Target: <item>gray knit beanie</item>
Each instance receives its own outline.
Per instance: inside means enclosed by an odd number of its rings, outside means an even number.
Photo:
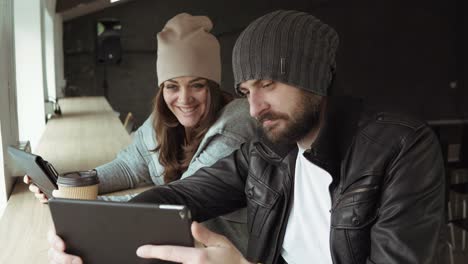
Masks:
[[[257,80],[261,79],[278,81],[321,95],[327,95],[327,90],[330,85],[336,65],[335,56],[339,40],[336,31],[313,16],[303,12],[278,10],[260,17],[254,21],[241,33],[234,46],[232,59],[236,93],[241,83],[248,80]]]

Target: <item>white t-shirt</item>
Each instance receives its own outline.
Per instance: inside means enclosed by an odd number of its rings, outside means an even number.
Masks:
[[[329,192],[329,186],[332,181],[331,175],[327,172],[309,161],[302,155],[305,150],[299,147],[299,152],[296,161],[294,193],[293,202],[286,229],[284,240],[282,247],[282,256],[288,264],[311,263],[332,263],[330,248],[330,220],[331,198]]]

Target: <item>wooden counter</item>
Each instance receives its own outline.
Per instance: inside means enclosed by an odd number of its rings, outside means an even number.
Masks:
[[[131,139],[121,122],[104,97],[82,97],[78,98],[69,98],[61,99],[59,103],[62,110],[62,116],[60,117],[51,119],[47,124],[46,129],[39,143],[35,152],[42,157],[53,164],[59,173],[71,171],[91,169],[108,162],[114,159],[117,152],[130,143]]]
[[[128,145],[132,140],[109,104],[104,97],[80,97],[78,98],[64,98],[59,101],[62,111],[62,116],[51,119],[48,123],[35,152],[53,164],[59,173],[71,171],[91,169],[114,159],[119,150]],[[27,187],[20,179],[15,185],[0,223],[0,263],[25,264],[35,263],[40,264],[48,263],[47,252],[49,247],[46,239],[47,231],[53,226],[48,206],[38,202],[32,193],[28,191]]]

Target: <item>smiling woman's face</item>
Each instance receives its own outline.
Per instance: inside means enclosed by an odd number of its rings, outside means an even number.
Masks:
[[[163,97],[166,104],[171,111],[178,120],[180,124],[187,128],[192,128],[198,124],[206,115],[206,112],[208,108],[209,98],[209,90],[206,79],[197,77],[178,77],[165,81],[163,84]]]

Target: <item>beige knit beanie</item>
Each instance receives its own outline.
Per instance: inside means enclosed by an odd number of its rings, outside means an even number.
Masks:
[[[160,85],[166,80],[178,77],[187,76],[202,77],[213,81],[220,84],[221,78],[221,69],[220,48],[219,43],[215,36],[209,33],[213,26],[211,20],[205,16],[193,16],[186,13],[182,13],[177,15],[168,21],[162,31],[157,34],[158,45],[157,56],[157,65],[158,84]]]

